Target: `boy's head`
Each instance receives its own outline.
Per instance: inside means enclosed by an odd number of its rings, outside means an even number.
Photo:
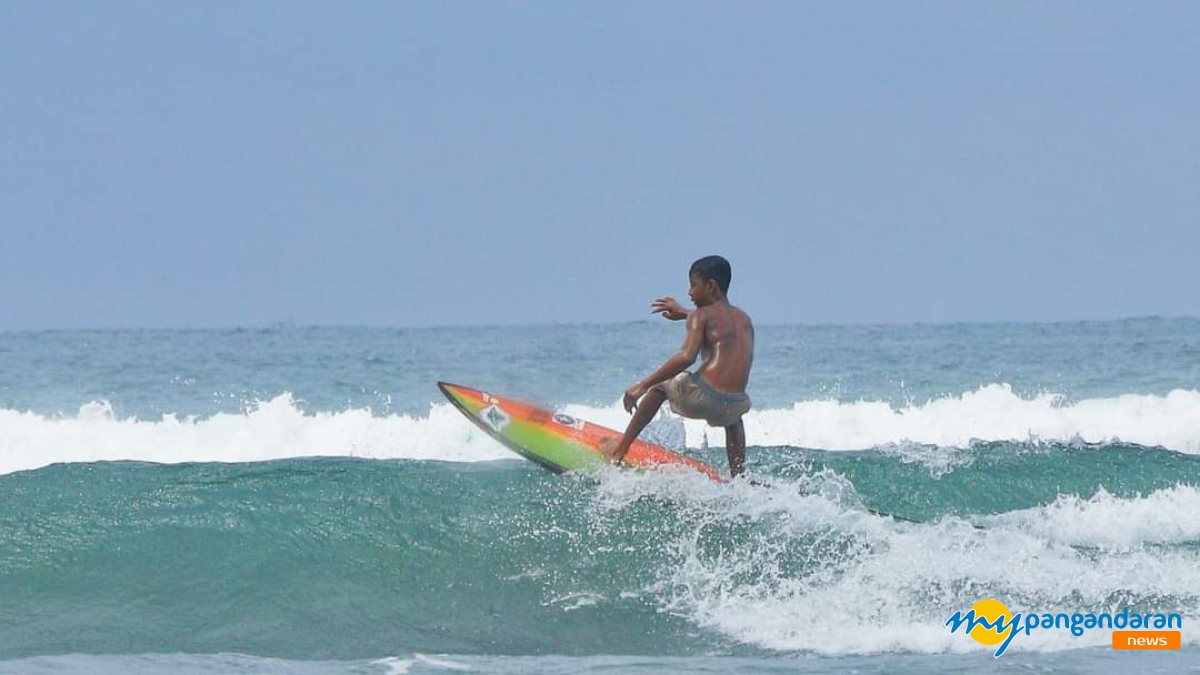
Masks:
[[[701,306],[724,298],[727,294],[731,276],[731,268],[729,262],[721,256],[713,255],[696,260],[689,269],[689,294],[694,303]]]

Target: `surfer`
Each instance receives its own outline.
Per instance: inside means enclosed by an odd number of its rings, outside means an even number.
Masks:
[[[743,472],[745,461],[745,437],[742,417],[752,405],[745,392],[753,359],[754,331],[750,316],[728,302],[727,294],[731,276],[731,266],[722,256],[708,256],[694,262],[689,271],[689,296],[697,309],[688,311],[672,297],[660,297],[651,304],[652,312],[670,320],[686,320],[687,333],[682,348],[659,368],[623,393],[623,407],[634,415],[620,442],[605,449],[614,465],[620,463],[636,438],[667,400],[675,413],[688,418],[703,419],[711,426],[725,428],[727,454],[731,475],[735,477]],[[700,354],[703,363],[695,373],[687,371]]]

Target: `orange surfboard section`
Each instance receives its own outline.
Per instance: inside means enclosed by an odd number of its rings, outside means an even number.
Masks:
[[[513,451],[555,472],[572,471],[595,471],[607,465],[608,461],[601,449],[603,444],[619,442],[622,433],[566,414],[552,411],[529,403],[451,383],[439,382],[438,386],[451,403],[481,429]],[[682,467],[698,471],[717,481],[723,480],[717,467],[648,442],[636,440],[624,459],[624,464],[643,469]]]

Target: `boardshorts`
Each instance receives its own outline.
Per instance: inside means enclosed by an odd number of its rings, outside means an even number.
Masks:
[[[683,372],[672,379],[654,386],[665,394],[673,412],[685,417],[695,419],[704,419],[710,426],[722,427],[736,424],[751,407],[751,400],[746,393],[726,393],[715,390],[697,374],[690,372]]]

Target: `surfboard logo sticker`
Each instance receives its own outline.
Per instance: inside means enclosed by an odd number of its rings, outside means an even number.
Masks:
[[[552,419],[557,423],[577,430],[582,431],[584,425],[584,421],[573,417],[564,413],[555,413]]]
[[[499,432],[503,429],[511,424],[511,418],[504,410],[494,403],[480,411],[479,415],[494,431]]]

